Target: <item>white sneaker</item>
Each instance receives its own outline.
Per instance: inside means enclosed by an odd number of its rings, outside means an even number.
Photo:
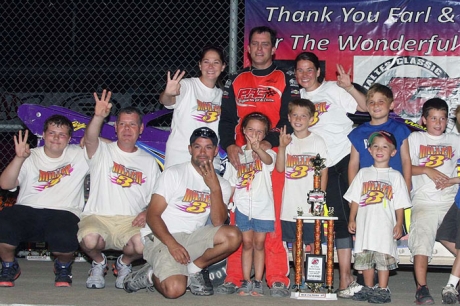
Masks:
[[[105,278],[104,278],[106,274],[108,269],[107,264],[107,260],[104,254],[104,259],[103,263],[96,263],[94,260],[92,263],[92,267],[89,271],[89,276],[87,279],[86,283],[86,287],[89,289],[101,289],[105,287]]]
[[[360,285],[355,281],[354,281],[350,283],[347,288],[340,290],[337,291],[337,297],[343,298],[345,299],[349,299],[353,298],[354,294],[360,291],[363,287],[364,286]]]
[[[458,292],[453,286],[449,284],[442,289],[442,303],[445,304],[456,304],[457,302],[458,296]]]
[[[115,262],[112,267],[113,272],[117,277],[115,284],[115,287],[119,289],[123,289],[124,280],[126,276],[130,273],[132,269],[132,265],[127,265],[122,262],[121,259],[123,255],[122,255],[117,258],[116,264]]]

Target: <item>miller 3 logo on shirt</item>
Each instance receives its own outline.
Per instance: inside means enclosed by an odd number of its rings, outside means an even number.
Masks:
[[[387,183],[379,181],[369,181],[363,183],[362,194],[361,200],[359,204],[361,206],[384,203],[385,205],[385,198],[389,200],[393,200],[393,193],[392,186]]]
[[[62,177],[69,176],[73,170],[73,168],[70,163],[67,165],[59,168],[55,170],[49,171],[47,171],[39,170],[39,175],[38,182],[46,182],[46,184],[44,185],[40,185],[35,187],[35,189],[39,191],[43,191],[44,189],[53,187],[54,186],[60,182]]]
[[[453,158],[453,153],[452,146],[434,145],[430,145],[426,146],[422,145],[420,147],[419,159],[421,160],[420,165],[422,166],[434,168],[444,165],[444,160],[449,160]]]
[[[309,171],[312,171],[313,169],[311,166],[311,160],[315,156],[305,155],[293,155],[287,154],[286,161],[286,168],[290,168],[293,170],[287,170],[285,173],[285,177],[288,179],[299,179],[307,176]]]
[[[195,115],[193,116],[196,120],[201,122],[210,123],[214,122],[218,120],[221,113],[221,106],[210,102],[205,102],[198,100],[197,101],[197,110],[200,114],[199,115]]]
[[[111,179],[112,183],[119,185],[122,187],[130,187],[135,184],[141,185],[146,181],[143,177],[143,172],[128,168],[123,165],[113,162],[112,173],[116,174]]]
[[[185,212],[197,214],[204,213],[209,206],[210,208],[210,195],[208,192],[204,192],[193,190],[187,188],[184,196],[182,202],[187,204],[177,207]]]

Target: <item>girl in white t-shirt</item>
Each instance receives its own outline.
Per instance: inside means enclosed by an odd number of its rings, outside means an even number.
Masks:
[[[276,154],[272,149],[264,150],[259,143],[264,139],[270,128],[270,121],[263,113],[254,112],[244,118],[242,124],[242,130],[247,142],[242,148],[243,154],[239,154],[240,164],[236,170],[230,163],[224,176],[228,179],[234,190],[233,200],[236,206],[236,224],[243,234],[242,266],[244,279],[241,286],[237,291],[239,295],[251,295],[256,296],[263,295],[262,280],[264,265],[265,249],[264,251],[266,233],[274,231],[275,214],[271,180],[271,173],[275,167]],[[251,270],[254,263],[255,279],[251,282]]]
[[[161,94],[159,100],[166,108],[174,110],[170,134],[166,144],[165,161],[165,168],[181,163],[186,162],[190,160],[190,154],[188,150],[190,131],[203,126],[209,127],[217,133],[221,110],[222,90],[217,86],[220,82],[220,76],[226,66],[222,49],[214,46],[206,46],[201,53],[199,62],[200,76],[197,78],[190,78],[182,79],[186,71],[177,70],[172,78],[170,72],[167,73],[167,84],[165,89]],[[214,161],[214,168],[220,169],[220,160],[218,155]]]

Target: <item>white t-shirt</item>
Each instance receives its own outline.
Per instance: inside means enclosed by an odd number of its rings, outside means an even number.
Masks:
[[[282,203],[281,214],[281,220],[295,222],[294,218],[297,214],[298,208],[302,208],[303,212],[308,212],[311,206],[307,201],[307,195],[313,188],[314,169],[310,163],[310,159],[315,158],[317,154],[326,159],[325,164],[327,167],[330,163],[328,156],[325,141],[319,136],[312,132],[310,135],[302,139],[297,138],[294,134],[291,134],[292,140],[290,144],[286,146],[285,155],[285,180]]]
[[[224,177],[228,179],[231,186],[236,188],[233,196],[233,200],[239,211],[251,219],[253,218],[261,220],[275,220],[274,202],[271,177],[271,173],[274,169],[276,158],[276,153],[270,149],[266,151],[273,158],[273,163],[269,165],[264,164],[260,159],[256,160],[253,159],[253,150],[245,150],[246,145],[242,147],[244,154],[239,155],[240,161],[240,165],[237,170],[229,162]]]
[[[23,205],[38,208],[65,210],[71,212],[79,217],[84,205],[84,193],[83,185],[84,179],[89,170],[87,161],[85,159],[85,150],[76,145],[69,145],[64,150],[62,155],[57,158],[51,158],[46,155],[43,147],[31,149],[31,155],[24,162],[20,170],[18,178],[20,190],[17,200],[17,205]]]
[[[345,199],[350,202],[356,202],[359,206],[356,218],[356,239],[354,247],[354,253],[360,253],[364,250],[369,250],[391,255],[398,261],[397,243],[393,236],[393,230],[396,223],[395,211],[398,209],[403,209],[411,207],[411,203],[403,176],[397,171],[390,168],[376,168],[372,166],[360,169],[358,173],[344,196]]]
[[[308,129],[323,137],[327,145],[329,157],[331,158],[331,165],[335,165],[342,159],[351,152],[351,144],[347,136],[351,132],[353,123],[348,117],[346,113],[355,113],[357,109],[358,105],[355,99],[348,93],[334,82],[330,82],[324,81],[318,88],[313,91],[307,92],[303,87],[300,91],[301,98],[310,99],[315,105],[316,111],[314,121]]]
[[[205,225],[208,219],[210,212],[210,192],[209,188],[205,183],[202,177],[195,169],[189,160],[189,162],[176,165],[164,170],[156,182],[154,193],[163,196],[168,205],[161,216],[171,234],[180,232],[191,233]],[[231,195],[231,188],[228,181],[217,175],[222,190],[223,202],[227,206]],[[151,233],[151,229],[146,225],[141,231],[141,237]]]
[[[190,155],[188,148],[191,132],[197,128],[205,126],[211,128],[218,136],[218,128],[221,112],[222,90],[216,87],[212,88],[207,87],[201,82],[199,78],[187,78],[180,81],[181,86],[180,93],[176,98],[176,103],[165,108],[174,109],[171,127],[171,133],[166,143],[165,162],[165,168],[185,162],[190,161]],[[215,170],[220,168],[220,159],[217,155],[214,161]]]
[[[443,134],[439,136],[435,136],[431,135],[426,132],[413,132],[408,138],[411,159],[412,165],[418,166],[431,167],[450,177],[457,177],[457,162],[460,152],[460,136],[453,134]],[[414,203],[422,203],[430,205],[434,203],[444,203],[449,205],[453,203],[458,189],[458,183],[442,190],[437,190],[434,183],[426,174],[421,175],[412,175],[412,184],[413,188],[411,194],[412,200]]]
[[[154,185],[160,173],[158,165],[154,157],[143,150],[138,148],[136,152],[130,153],[124,152],[118,147],[117,142],[107,144],[99,140],[99,144],[96,152],[89,161],[90,169],[90,195],[82,215],[89,215],[93,214],[111,216],[117,215],[132,216],[136,216],[145,209],[150,202],[153,191]]]

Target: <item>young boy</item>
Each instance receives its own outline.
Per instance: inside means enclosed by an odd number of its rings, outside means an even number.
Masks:
[[[412,166],[412,182],[413,188],[411,195],[413,206],[411,213],[411,222],[409,234],[409,248],[413,257],[415,277],[417,288],[415,297],[417,305],[426,304],[434,304],[434,300],[430,294],[427,285],[427,267],[432,255],[437,230],[453,202],[458,189],[457,176],[457,161],[460,150],[460,139],[458,135],[444,133],[448,120],[448,104],[440,98],[432,98],[425,102],[422,108],[422,121],[426,128],[427,132],[414,132],[408,137]]]
[[[405,124],[401,123],[389,118],[389,114],[393,107],[393,94],[390,88],[379,83],[375,83],[369,88],[366,99],[366,104],[372,120],[355,128],[348,136],[352,144],[348,173],[349,182],[353,181],[354,178],[360,168],[372,166],[374,161],[368,151],[368,145],[367,141],[370,135],[374,132],[383,130],[392,133],[396,140],[399,149],[396,154],[389,162],[389,166],[402,173],[408,189],[410,191],[411,181],[411,163],[407,138],[410,134],[410,131]]]
[[[355,247],[354,245],[355,257],[354,268],[363,272],[365,286],[358,292],[354,293],[353,300],[366,301],[372,303],[386,303],[391,302],[391,294],[388,288],[389,271],[397,268],[398,257],[396,240],[402,236],[403,230],[403,210],[411,206],[406,184],[400,172],[389,167],[389,160],[397,154],[397,142],[394,136],[386,131],[379,131],[371,134],[368,140],[369,146],[368,150],[374,160],[373,166],[362,168],[358,173],[344,196],[351,204],[350,210],[349,227],[350,233],[356,234]],[[379,286],[374,288],[374,267],[378,270]]]
[[[326,165],[328,164],[328,160],[326,144],[320,136],[309,131],[309,125],[313,122],[315,111],[315,106],[310,100],[304,99],[296,99],[288,103],[288,119],[294,131],[292,135],[286,134],[286,127],[282,128],[280,134],[280,141],[276,163],[276,170],[279,172],[285,172],[285,183],[283,193],[281,212],[282,241],[294,243],[296,239],[296,223],[293,217],[297,215],[298,208],[302,208],[305,213],[308,212],[307,195],[309,191],[313,189],[313,178],[314,170],[310,163],[310,158],[315,158],[318,153],[322,158],[326,158]],[[303,228],[303,243],[311,245],[314,241],[314,225],[311,223],[304,223]],[[328,169],[324,168],[321,172],[321,190],[326,191]],[[295,244],[292,245],[293,257],[296,252]],[[306,289],[303,280],[302,282],[302,288]]]
[[[403,174],[408,190],[411,188],[411,166],[408,142],[407,138],[410,134],[410,130],[403,124],[389,118],[389,114],[393,107],[393,94],[390,88],[378,83],[374,83],[367,92],[366,103],[372,121],[363,124],[354,129],[348,136],[352,144],[350,159],[348,170],[348,181],[352,182],[360,168],[372,166],[374,161],[368,151],[368,145],[367,141],[370,135],[374,132],[382,130],[387,131],[393,134],[399,148],[396,153],[395,158],[390,159],[389,166]],[[364,282],[361,274],[358,274],[357,282],[352,282],[347,288],[337,291],[337,296],[341,298],[350,298],[361,289]]]

